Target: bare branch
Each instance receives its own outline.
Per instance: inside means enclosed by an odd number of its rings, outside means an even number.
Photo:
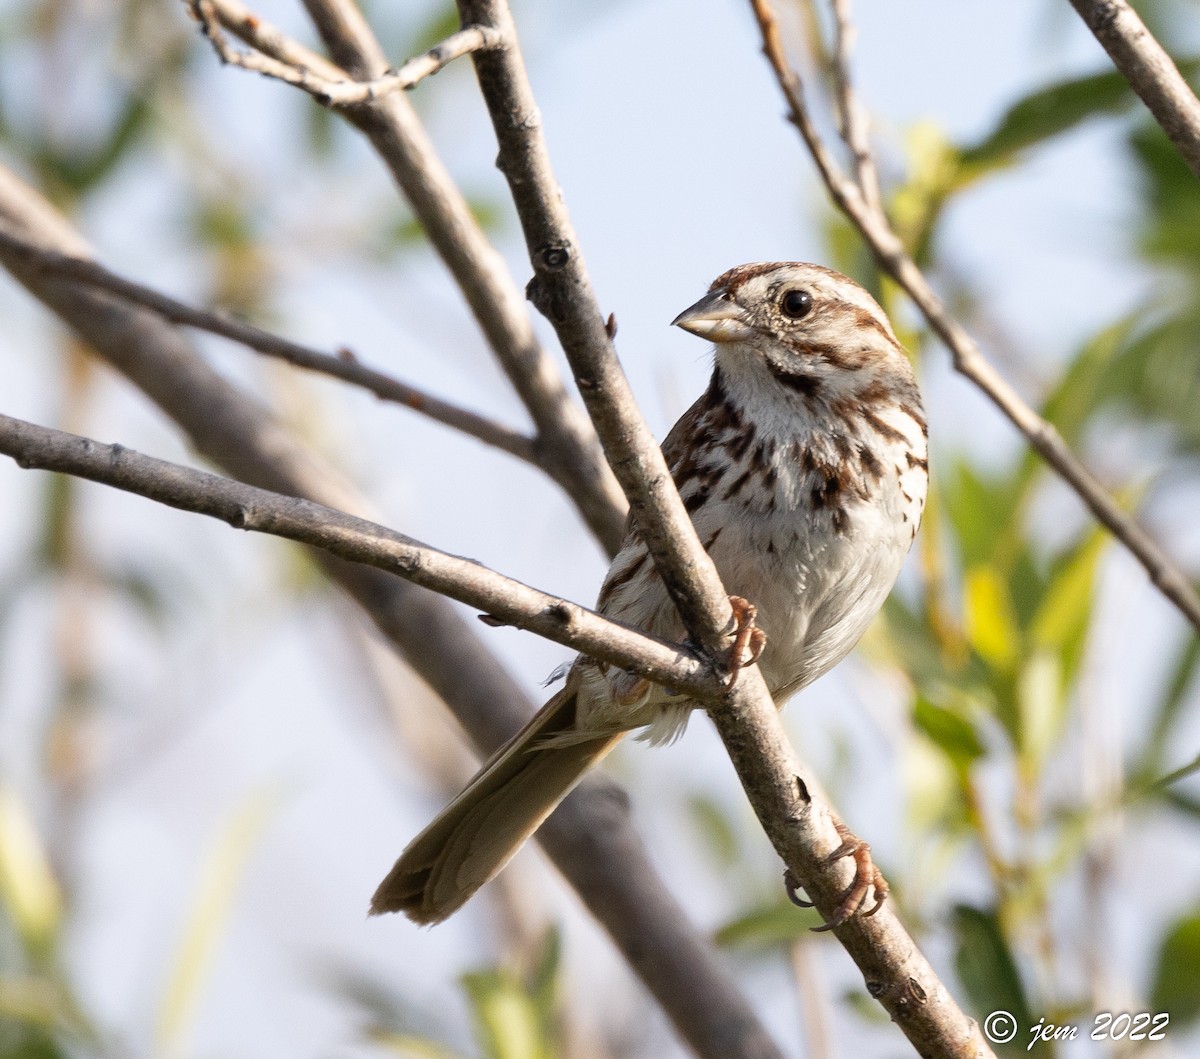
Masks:
[[[832,64],[837,96],[842,136],[853,157],[857,184],[869,208],[882,212],[883,202],[877,169],[869,138],[869,116],[853,87],[851,61],[856,35],[856,30],[851,11],[851,0],[831,0],[835,27],[835,44]]]
[[[264,75],[302,89],[324,106],[344,107],[380,98],[394,92],[411,89],[426,77],[435,74],[451,61],[476,51],[498,46],[501,41],[496,34],[484,27],[467,27],[455,33],[419,57],[409,60],[401,67],[369,81],[354,81],[345,77],[334,79],[319,75],[308,64],[296,64],[276,58],[271,52],[293,49],[279,31],[264,32],[261,25],[255,25],[252,16],[238,20],[237,25],[249,36],[263,40],[266,46],[262,52],[245,52],[232,47],[221,28],[225,19],[219,16],[212,0],[188,0],[190,9],[200,23],[222,62]]]
[[[123,446],[105,444],[0,414],[0,453],[11,457],[19,466],[61,472],[127,491],[175,508],[219,519],[236,528],[277,536],[320,549],[347,561],[373,566],[480,610],[500,623],[525,629],[701,699],[714,699],[724,693],[724,679],[678,645],[657,640],[578,605],[524,585],[471,560],[449,554],[374,523],[302,498],[291,497],[141,454]]]
[[[506,39],[505,47],[472,56],[500,146],[499,166],[509,181],[535,271],[530,295],[556,329],[611,465],[630,499],[635,521],[690,633],[714,654],[725,646],[729,619],[728,599],[709,557],[701,546],[664,463],[636,408],[592,292],[580,248],[556,183],[507,4],[501,0],[457,0],[463,21],[494,26]],[[709,711],[747,794],[773,846],[828,921],[841,899],[853,869],[829,855],[841,845],[829,809],[812,795],[780,723],[778,713],[757,667],[751,667]],[[853,917],[834,931],[864,973],[870,990],[923,1054],[974,1059],[990,1054],[977,1025],[961,1011],[886,904],[873,918]]]
[[[597,775],[587,778],[544,823],[536,837],[687,1040],[706,1059],[781,1059],[781,1055],[751,1008],[657,874],[629,818],[628,798],[615,784]],[[303,495],[346,511],[370,514],[363,500],[250,398],[219,376],[160,318],[68,279],[37,272],[0,248],[0,259],[16,278],[176,421],[200,452],[240,478],[289,495]],[[371,568],[328,558],[322,564],[331,578],[345,589],[421,677],[447,702],[484,757],[500,747],[527,719],[535,707],[474,631],[447,600]],[[88,250],[79,236],[47,203],[0,166],[0,217],[29,239],[62,253],[81,254]]]
[[[361,363],[348,350],[339,356],[323,353],[217,311],[199,309],[117,275],[91,259],[49,251],[21,239],[0,222],[0,245],[25,259],[32,267],[65,276],[113,293],[134,304],[141,305],[170,321],[224,337],[273,358],[359,386],[385,401],[397,403],[537,466],[538,462],[533,439],[485,417],[452,404]]]
[[[523,299],[502,259],[480,228],[461,192],[447,173],[412,106],[403,95],[394,93],[337,110],[366,134],[390,170],[434,246],[453,275],[479,325],[535,424],[540,465],[570,496],[588,526],[610,555],[616,552],[624,536],[626,502],[604,458],[590,423],[568,394],[552,360],[537,342]],[[372,80],[387,73],[388,64],[376,40],[355,6],[343,0],[306,0],[306,6],[335,62],[356,79]],[[211,0],[219,18],[229,4],[228,21],[244,20],[246,10],[228,0]]]
[[[1142,100],[1171,140],[1195,176],[1200,177],[1200,102],[1171,59],[1126,0],[1069,0],[1104,48],[1114,64]]]
[[[593,292],[578,241],[551,166],[537,106],[532,96],[508,6],[496,0],[459,0],[459,11],[464,22],[489,25],[507,41],[503,48],[472,56],[499,143],[498,165],[508,182],[522,225],[535,275],[529,286],[529,297],[554,326],[613,471],[628,497],[635,520],[688,631],[713,651],[722,649],[731,626],[730,606],[711,559],[700,545],[658,445],[641,416],[615,352]]]
[[[307,70],[329,82],[340,82],[352,80],[345,71],[325,57],[286,35],[283,31],[253,12],[238,0],[212,0],[206,5],[222,26],[256,50],[287,65]]]
[[[1196,629],[1200,631],[1200,601],[1186,577],[1142,527],[1124,511],[1070,449],[1053,426],[1037,414],[997,372],[965,329],[949,314],[920,269],[906,251],[885,214],[870,208],[855,183],[843,172],[823,142],[810,116],[800,78],[785,57],[774,12],[769,0],[750,0],[759,24],[765,54],[776,75],[789,107],[789,118],[798,128],[832,199],[858,230],[885,272],[897,281],[950,351],[955,369],[975,384],[997,406],[1043,458],[1075,492],[1102,525],[1134,555],[1156,587],[1170,600]]]

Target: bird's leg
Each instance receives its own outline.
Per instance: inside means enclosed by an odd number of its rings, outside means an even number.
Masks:
[[[735,624],[734,641],[729,651],[726,667],[729,672],[729,678],[726,686],[727,690],[732,689],[736,683],[741,670],[757,662],[767,642],[766,634],[754,624],[757,614],[757,607],[742,597],[730,595],[729,599]]]

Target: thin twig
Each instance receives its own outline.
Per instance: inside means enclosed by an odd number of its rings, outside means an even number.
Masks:
[[[355,81],[347,78],[331,79],[316,73],[311,67],[281,60],[270,52],[284,48],[284,37],[276,31],[264,35],[262,27],[244,18],[238,23],[248,35],[264,40],[271,51],[246,52],[233,47],[223,32],[222,24],[212,0],[188,0],[189,5],[222,62],[281,81],[305,91],[321,104],[333,108],[351,106],[415,87],[421,80],[438,72],[453,60],[476,51],[497,46],[502,42],[497,35],[485,27],[466,27],[448,37],[422,55],[408,61],[399,68],[369,81]]]
[[[878,173],[870,143],[869,131],[870,125],[869,115],[854,89],[852,77],[852,57],[856,36],[856,29],[851,10],[851,0],[831,0],[834,17],[835,41],[832,64],[842,136],[853,157],[857,184],[869,208],[882,212],[883,202]]]
[[[608,554],[614,555],[624,537],[626,502],[602,454],[591,424],[567,392],[553,360],[538,343],[522,296],[501,257],[481,229],[466,200],[446,170],[410,102],[401,94],[394,93],[337,110],[366,134],[393,175],[433,245],[450,270],[485,337],[534,422],[540,467],[565,491]],[[351,0],[306,0],[306,6],[335,62],[352,77],[366,82],[386,74],[387,58]],[[211,0],[218,18],[234,23],[246,13],[235,0]]]
[[[280,29],[248,8],[238,0],[213,0],[207,6],[222,26],[252,48],[285,64],[307,70],[328,82],[344,82],[353,80],[343,69],[322,55],[288,36]]]
[[[1126,0],[1069,0],[1116,66],[1162,127],[1194,175],[1200,178],[1200,102],[1171,59]]]
[[[471,560],[449,554],[377,524],[306,499],[291,497],[202,471],[147,456],[117,444],[110,445],[0,414],[0,451],[23,468],[57,471],[127,491],[178,509],[223,520],[235,528],[277,536],[320,549],[342,559],[373,566],[481,610],[498,623],[520,627],[705,701],[724,694],[725,677],[677,645],[661,641],[561,598],[536,590]]]
[[[631,820],[628,796],[611,781],[593,774],[545,821],[536,838],[637,974],[702,1059],[782,1059],[755,1012],[658,874]],[[162,408],[203,455],[249,483],[370,516],[370,509],[360,495],[276,422],[269,413],[198,357],[176,328],[142,309],[118,302],[69,280],[40,273],[0,254],[12,274],[106,360]],[[497,750],[531,715],[535,706],[450,601],[374,569],[324,556],[321,565],[330,578],[356,600],[379,631],[448,704],[484,758]],[[0,218],[18,227],[23,237],[65,254],[86,254],[88,249],[76,231],[42,198],[0,166]]]
[[[1200,632],[1200,601],[1185,576],[1138,523],[1123,511],[1093,474],[1074,455],[1053,426],[1037,414],[997,372],[965,329],[949,314],[924,275],[909,255],[884,214],[869,207],[856,184],[844,173],[823,142],[808,112],[801,79],[785,58],[776,18],[769,0],[750,0],[759,24],[765,54],[782,89],[789,108],[789,118],[798,128],[832,199],[856,227],[884,270],[902,287],[949,350],[956,370],[975,384],[1001,410],[1041,456],[1061,476],[1097,518],[1138,560],[1155,586],[1170,600],[1196,629]]]
[[[363,364],[349,354],[332,356],[215,311],[199,309],[115,274],[92,259],[55,253],[21,239],[13,230],[0,223],[0,246],[23,257],[33,267],[76,279],[155,312],[167,320],[224,337],[270,357],[362,387],[381,399],[402,405],[530,463],[538,465],[534,441],[524,434],[411,386]]]

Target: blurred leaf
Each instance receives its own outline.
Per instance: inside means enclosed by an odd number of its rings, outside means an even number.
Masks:
[[[1129,340],[1136,323],[1145,317],[1144,311],[1135,311],[1088,339],[1074,356],[1043,401],[1039,414],[1054,426],[1067,444],[1073,446],[1077,444],[1086,423],[1105,399],[1107,376],[1119,353]],[[1030,447],[1026,447],[1018,474],[1020,492],[1025,495],[1038,477],[1046,472],[1045,460]]]
[[[488,1059],[548,1059],[552,1055],[542,1034],[540,1015],[533,1000],[523,985],[512,975],[500,969],[466,973],[462,978],[474,1015],[478,1039]]]
[[[915,833],[932,836],[948,847],[967,831],[969,822],[964,794],[963,771],[957,762],[940,747],[928,739],[907,740],[902,761],[907,802],[906,807],[910,826]],[[923,861],[923,869],[929,861]]]
[[[184,1041],[189,1030],[220,940],[228,924],[247,863],[281,801],[281,793],[277,787],[254,791],[237,807],[222,830],[206,860],[191,912],[184,925],[183,939],[165,986],[160,1008],[156,1035],[158,1048],[163,1053],[182,1053]]]
[[[1196,356],[1195,335],[1200,332],[1200,277],[1196,277],[1197,291],[1193,300],[1147,329],[1143,329],[1123,345],[1104,377],[1103,400],[1124,416],[1160,422],[1172,426],[1176,443],[1187,453],[1200,453],[1200,417],[1194,413],[1200,402],[1200,360]],[[1200,269],[1200,248],[1196,247],[1197,264]],[[1148,309],[1143,315],[1153,318]],[[1200,224],[1199,209],[1195,221]]]
[[[1057,655],[1049,651],[1037,651],[1023,663],[1018,681],[1018,701],[1019,723],[1017,733],[1017,743],[1025,767],[1039,769],[1046,760],[1060,737],[1065,719],[1066,700],[1063,694],[1061,664]]]
[[[1178,717],[1188,691],[1193,683],[1200,660],[1200,639],[1189,628],[1183,636],[1172,671],[1161,701],[1156,709],[1150,735],[1139,772],[1150,774],[1161,770],[1167,741]]]
[[[960,904],[953,909],[953,929],[956,940],[955,966],[959,978],[977,1013],[985,1013],[1002,1009],[1015,1016],[1018,1026],[1031,1026],[1036,1020],[1030,1017],[1029,1007],[1015,960],[1002,932],[995,910],[986,910]]]
[[[1053,652],[1060,661],[1064,686],[1073,680],[1081,660],[1091,619],[1099,562],[1110,540],[1108,533],[1097,528],[1086,534],[1078,545],[1064,553],[1054,565],[1044,591],[1043,599],[1031,623],[1030,636],[1035,648]]]
[[[539,1015],[544,1034],[548,1037],[553,1035],[557,1015],[561,978],[561,962],[562,948],[560,931],[554,928],[547,930],[530,977],[529,991]]]
[[[1005,550],[1001,545],[1012,535],[1019,532],[1016,516],[1021,494],[1008,482],[996,476],[986,478],[963,460],[957,460],[948,474],[942,473],[942,494],[944,505],[959,542],[964,566],[968,568],[992,563],[998,554]]]
[[[1195,179],[1187,165],[1158,125],[1147,121],[1134,130],[1129,140],[1142,180],[1143,201],[1146,208],[1146,223],[1143,229],[1142,250],[1148,257],[1177,265],[1194,274],[1200,267],[1197,252],[1200,236],[1195,225],[1200,222],[1200,198],[1194,194]]]
[[[975,651],[998,671],[1009,671],[1013,666],[1018,656],[1020,645],[1020,632],[1007,584],[998,571],[991,566],[977,565],[967,569],[964,579],[965,613],[965,626],[968,639]]]
[[[49,1028],[55,1024],[58,1002],[58,992],[50,981],[39,977],[0,976],[0,1019],[8,1019]]]
[[[1172,1030],[1176,1031],[1196,1021],[1200,1013],[1200,915],[1193,914],[1178,920],[1163,937],[1158,953],[1149,1003],[1150,1010],[1170,1013]]]
[[[1011,164],[1019,152],[1067,131],[1096,116],[1117,113],[1136,101],[1125,79],[1117,71],[1107,70],[1099,73],[1060,82],[1038,89],[1012,104],[993,130],[976,143],[961,150],[960,155],[964,170],[964,181],[973,180],[987,172]]]
[[[371,1031],[369,1035],[371,1041],[386,1050],[406,1059],[462,1059],[461,1054],[435,1041],[388,1031]]]
[[[933,702],[919,693],[913,711],[913,719],[918,728],[944,752],[960,768],[966,769],[971,763],[984,755],[986,750],[970,722],[961,716]]]
[[[889,202],[889,211],[898,234],[918,263],[924,264],[929,256],[930,241],[944,201],[953,187],[958,171],[957,153],[938,126],[928,120],[914,124],[905,136],[908,163],[906,180],[892,195]]]
[[[497,968],[464,974],[462,979],[474,1016],[479,1043],[488,1059],[551,1059],[558,1054],[557,1029],[561,947],[560,936],[556,930],[549,930],[526,982],[506,968]]]
[[[44,960],[52,950],[62,922],[62,897],[47,855],[28,809],[16,791],[4,784],[0,784],[0,898],[27,951],[37,959]]]
[[[792,943],[798,938],[803,937],[814,927],[822,925],[823,921],[815,909],[801,909],[789,901],[771,903],[752,910],[728,922],[714,933],[714,942],[721,947],[759,950],[772,949]]]

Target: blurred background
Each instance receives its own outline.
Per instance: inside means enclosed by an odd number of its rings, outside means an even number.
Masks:
[[[932,428],[934,497],[901,586],[855,656],[790,704],[787,729],[890,878],[897,908],[967,1009],[1082,1027],[1078,1042],[1037,1047],[1038,1056],[1200,1055],[1200,645],[1183,621],[949,361],[828,205],[765,65],[748,6],[731,0],[521,1],[515,11],[554,161],[602,306],[619,318],[618,351],[659,437],[707,383],[706,348],[667,323],[732,264],[796,258],[835,265],[877,290],[919,363]],[[672,1057],[685,1051],[581,906],[533,846],[459,916],[432,930],[364,917],[368,896],[400,850],[473,768],[451,721],[296,548],[89,484],[4,465],[0,481],[0,1056]],[[1195,580],[1200,572],[1200,190],[1065,2],[858,1],[857,81],[871,113],[896,226],[987,352]],[[153,0],[0,0],[0,160],[53,199],[113,269],[192,302],[217,305],[316,347],[348,347],[374,366],[509,424],[526,419],[459,297],[368,145],[301,93],[218,64],[181,4]],[[779,868],[707,720],[696,716],[685,739],[665,750],[626,744],[610,759],[661,870],[791,1056],[910,1055],[839,946],[783,901]],[[531,468],[400,408],[202,336],[203,351],[347,473],[396,529],[589,604],[607,564],[561,492]],[[0,280],[3,412],[191,463],[174,426],[4,275]],[[458,61],[409,97],[521,284],[530,272],[469,63]],[[371,2],[365,11],[397,65],[456,27],[450,4]],[[1189,75],[1200,69],[1196,3],[1157,0],[1138,7]],[[532,693],[569,652],[524,633],[479,628]],[[1104,1046],[1086,1039],[1097,1011],[1170,1012],[1165,1044]],[[268,0],[255,10],[305,41],[316,39],[298,4]]]

